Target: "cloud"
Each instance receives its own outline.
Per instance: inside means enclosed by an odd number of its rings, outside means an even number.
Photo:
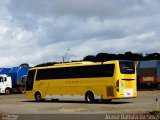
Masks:
[[[158,13],[159,5],[159,0],[151,0],[153,1],[147,0],[137,0],[131,1],[125,0],[121,0],[117,2],[117,0],[103,0],[99,1],[95,0],[68,0],[68,3],[64,0],[40,0],[42,1],[36,0],[15,0],[10,2],[10,9],[17,17],[21,15],[25,14],[26,17],[34,17],[32,18],[51,16],[69,16],[86,17],[86,18],[91,17],[95,17],[95,16],[103,18],[110,18],[114,17],[120,19],[118,18],[125,17],[137,17],[137,15],[142,16],[150,15]]]
[[[103,0],[99,1],[95,0],[68,0],[67,2],[64,0],[5,0],[0,3],[0,50],[0,54],[1,66],[13,66],[18,65],[24,62],[27,62],[33,66],[40,63],[51,61],[62,61],[62,57],[66,52],[67,49],[70,49],[66,59],[69,60],[77,60],[82,59],[87,55],[92,54],[96,54],[100,52],[119,53],[123,53],[127,51],[140,52],[146,53],[155,52],[160,52],[158,45],[160,47],[159,39],[160,35],[159,33],[160,7],[159,9],[160,1],[158,0],[129,0]]]

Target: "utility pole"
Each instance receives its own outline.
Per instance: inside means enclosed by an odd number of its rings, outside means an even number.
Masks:
[[[66,62],[65,61],[66,56],[67,58],[68,51],[71,49],[67,49],[67,50],[64,56],[62,56],[62,63]]]

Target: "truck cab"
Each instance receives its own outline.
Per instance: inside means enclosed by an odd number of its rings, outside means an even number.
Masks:
[[[0,93],[10,94],[11,93],[12,85],[11,77],[4,74],[2,75],[0,75]]]

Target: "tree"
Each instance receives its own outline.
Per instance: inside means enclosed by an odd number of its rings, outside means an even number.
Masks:
[[[130,51],[125,53],[124,54],[124,59],[127,60],[132,60],[136,61],[139,60],[143,60],[143,54],[139,53],[133,53]]]
[[[160,60],[160,54],[158,53],[152,53],[150,54],[146,54],[145,59],[146,60]]]
[[[83,61],[95,61],[95,56],[93,55],[89,55],[85,57],[84,57]]]
[[[23,63],[19,66],[22,67],[29,67],[29,64],[27,63]]]

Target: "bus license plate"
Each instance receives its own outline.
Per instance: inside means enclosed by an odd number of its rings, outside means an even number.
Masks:
[[[124,89],[124,97],[133,97],[134,96],[133,91],[133,89]]]

